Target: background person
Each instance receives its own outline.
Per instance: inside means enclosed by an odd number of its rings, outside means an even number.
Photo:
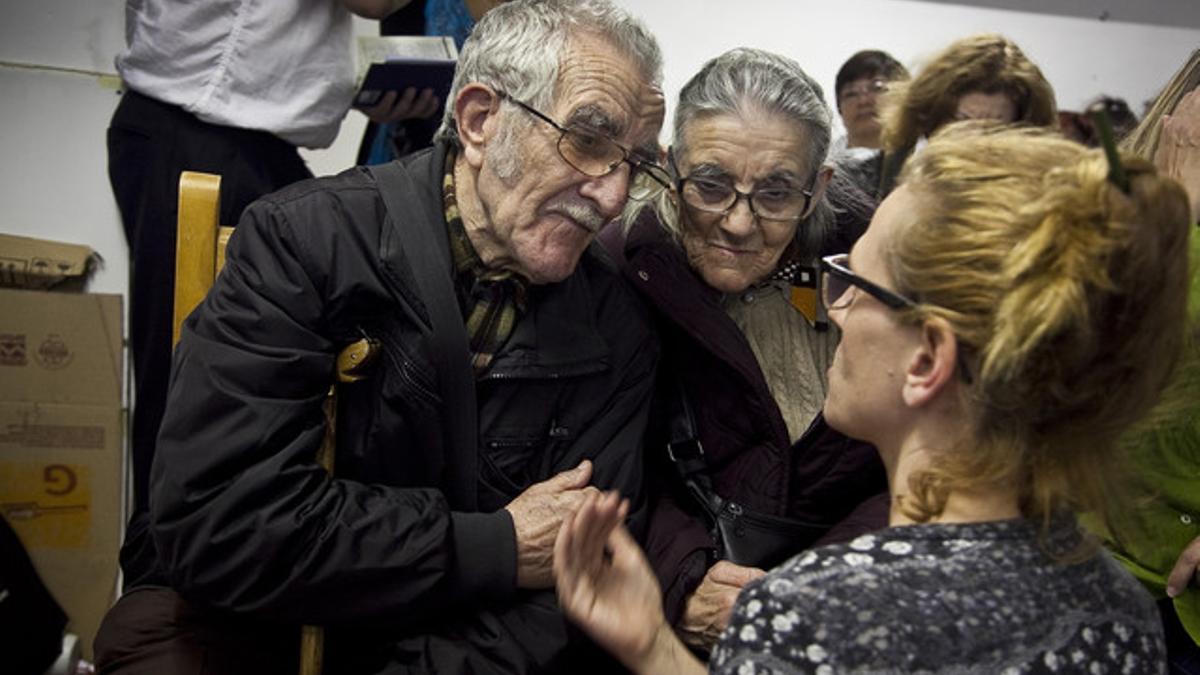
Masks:
[[[1170,672],[1191,675],[1200,673],[1200,476],[1200,273],[1200,240],[1194,229],[1191,241],[1192,284],[1189,296],[1190,330],[1188,348],[1162,404],[1154,411],[1149,424],[1126,436],[1136,473],[1156,498],[1129,502],[1101,529],[1113,554],[1157,597],[1166,636]],[[1190,194],[1194,222],[1200,222],[1200,50],[1196,50],[1172,78],[1141,123],[1123,143],[1123,148],[1153,161],[1162,173],[1179,181]]]
[[[1102,104],[1108,112],[1110,123],[1114,137],[1120,139],[1131,133],[1138,124],[1138,120],[1124,99],[1104,95],[1100,95],[1091,100],[1083,106],[1082,112],[1058,110],[1058,123],[1061,133],[1066,137],[1089,147],[1100,147],[1102,143],[1099,133],[1087,111],[1095,105]]]
[[[936,55],[910,81],[895,83],[882,102],[881,155],[876,159],[870,174],[878,180],[872,191],[881,199],[890,192],[904,163],[922,141],[948,122],[970,119],[983,119],[1056,128],[1058,123],[1053,89],[1035,64],[1029,60],[1015,43],[1001,35],[985,34],[960,39]]]
[[[175,244],[179,177],[184,169],[221,174],[220,223],[234,224],[250,201],[312,175],[297,151],[299,147],[321,148],[331,145],[355,94],[351,13],[380,19],[405,4],[408,0],[301,0],[297,2],[266,3],[226,0],[198,4],[173,0],[129,0],[126,5],[126,49],[115,61],[125,89],[107,130],[108,171],[130,252],[129,324],[134,400],[130,433],[134,514],[127,530],[123,561],[138,558],[137,549],[152,545],[145,533],[149,475],[166,398],[172,346]],[[126,583],[137,583],[148,571],[123,565]],[[383,106],[371,112],[380,120],[402,112]]]
[[[714,672],[803,671],[1003,672],[1012,669],[1161,671],[1164,653],[1161,623],[1146,591],[1076,526],[1075,510],[1111,510],[1113,489],[1123,481],[1119,435],[1155,405],[1184,345],[1190,215],[1185,193],[1146,162],[1125,156],[1128,193],[1112,182],[1105,155],[1043,131],[968,124],[938,133],[913,160],[850,255],[825,257],[824,299],[842,331],[824,411],[834,427],[874,443],[886,467],[893,498],[888,530],[801,554],[745,588],[709,665]],[[620,500],[594,494],[563,526],[555,546],[559,599],[567,614],[638,673],[697,672],[703,669],[674,638],[659,610],[658,590],[642,555],[619,524]]]
[[[829,144],[831,115],[818,84],[793,60],[759,49],[735,49],[710,60],[682,88],[675,114],[671,165],[675,190],[662,192],[655,202],[630,202],[629,224],[613,223],[601,237],[627,278],[651,308],[665,349],[658,390],[665,411],[655,415],[650,453],[657,493],[645,543],[666,596],[666,614],[689,644],[705,651],[716,641],[741,586],[762,573],[755,565],[728,562],[711,535],[711,519],[690,493],[665,451],[669,428],[679,422],[668,411],[681,391],[691,407],[706,477],[715,493],[749,510],[806,523],[806,534],[773,562],[824,539],[843,540],[886,524],[886,497],[871,510],[855,513],[862,502],[885,491],[884,474],[873,448],[830,430],[819,413],[826,393],[826,375],[839,336],[816,311],[816,262],[821,249],[833,238],[835,223],[826,194],[832,171],[823,164]],[[792,304],[796,293],[807,293],[808,307]]]
[[[832,150],[836,152],[849,148],[879,149],[881,128],[876,103],[878,96],[886,91],[893,81],[909,79],[910,75],[906,68],[888,53],[880,50],[862,50],[851,56],[839,69],[835,79],[835,97],[837,109],[846,131],[846,135],[835,140]]]
[[[384,163],[430,146],[444,112],[444,101],[438,100],[431,89],[418,92],[414,87],[401,92],[389,92],[378,105],[394,104],[404,111],[404,115],[391,115],[390,121],[382,123],[371,122],[367,125],[358,151],[356,163],[362,165],[375,165]],[[416,0],[380,22],[380,34],[384,36],[407,35],[442,35],[452,37],[459,51],[476,21],[485,13],[505,0]]]

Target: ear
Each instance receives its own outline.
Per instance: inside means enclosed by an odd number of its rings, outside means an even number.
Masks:
[[[817,175],[812,192],[812,196],[809,200],[806,211],[801,218],[808,217],[813,211],[822,198],[825,191],[833,175],[833,168],[823,165]]]
[[[906,368],[902,394],[905,403],[912,408],[922,407],[938,399],[943,392],[953,385],[957,374],[958,352],[957,338],[950,326],[944,319],[934,317],[924,322],[920,328],[920,340]]]
[[[477,170],[482,166],[484,151],[495,131],[500,108],[500,98],[491,88],[479,83],[471,83],[464,86],[455,98],[454,107],[456,128],[462,147],[462,155],[469,165]]]

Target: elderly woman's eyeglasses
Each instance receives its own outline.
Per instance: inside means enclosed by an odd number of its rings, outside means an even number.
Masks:
[[[670,177],[665,169],[650,160],[639,157],[632,151],[600,132],[575,125],[561,126],[548,116],[529,105],[503,92],[497,91],[499,96],[553,127],[560,135],[555,147],[562,159],[569,165],[587,176],[598,177],[609,175],[623,163],[628,163],[631,168],[629,183],[629,197],[638,200],[649,199],[670,186]]]
[[[822,258],[820,283],[822,300],[827,310],[841,309],[849,305],[853,297],[849,292],[852,287],[860,288],[893,310],[916,306],[915,302],[875,284],[858,275],[848,267],[849,254],[837,254]]]
[[[806,212],[813,193],[811,189],[802,189],[780,186],[758,188],[748,193],[739,191],[727,182],[713,177],[692,175],[676,178],[677,189],[685,204],[699,211],[717,214],[726,214],[732,210],[740,199],[746,199],[752,214],[761,219],[781,221],[799,220]],[[670,152],[668,158],[672,170],[676,175],[680,173]]]

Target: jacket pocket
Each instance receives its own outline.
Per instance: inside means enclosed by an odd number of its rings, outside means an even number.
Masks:
[[[438,389],[436,376],[427,358],[420,358],[423,343],[415,332],[406,339],[395,335],[394,329],[380,329],[376,333],[383,350],[384,367],[389,380],[394,376],[395,380],[384,394],[398,397],[415,396],[427,404],[440,407],[443,401]]]
[[[438,485],[445,463],[441,423],[443,412],[443,402],[428,368],[418,363],[420,344],[415,336],[411,345],[383,330],[367,328],[365,334],[379,341],[381,350],[376,366],[365,380],[344,385],[340,388],[338,431],[339,465],[347,469],[347,475],[364,481],[402,487]]]
[[[530,485],[538,481],[543,473],[541,465],[549,455],[547,448],[548,435],[531,432],[516,435],[483,439],[481,443],[482,481],[497,497],[506,497],[509,501]]]
[[[494,508],[500,508],[531,485],[551,477],[563,447],[569,446],[574,437],[573,432],[567,427],[552,420],[543,428],[529,427],[521,429],[508,429],[491,434],[480,439],[481,509],[488,505]]]

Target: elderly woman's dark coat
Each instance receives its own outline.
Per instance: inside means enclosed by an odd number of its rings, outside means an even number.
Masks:
[[[797,552],[807,546],[842,541],[886,525],[886,477],[875,448],[831,430],[820,414],[794,445],[748,340],[720,305],[721,294],[706,284],[690,267],[678,242],[662,227],[652,209],[645,209],[628,230],[614,222],[600,237],[640,296],[652,307],[662,346],[659,387],[660,398],[674,395],[679,381],[691,405],[697,431],[716,493],[748,509],[818,524],[823,531],[816,542],[799,542]],[[717,559],[708,521],[668,458],[665,446],[667,413],[652,414],[647,484],[656,490],[644,546],[662,585],[667,619],[677,624],[687,599]]]

